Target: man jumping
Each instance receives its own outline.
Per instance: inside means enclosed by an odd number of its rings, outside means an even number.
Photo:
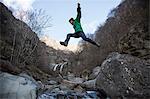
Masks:
[[[80,3],[78,3],[77,12],[77,16],[75,20],[72,18],[68,21],[72,24],[75,31],[75,33],[71,33],[67,34],[66,40],[63,42],[60,41],[60,44],[66,46],[67,46],[70,39],[70,37],[79,38],[80,37],[84,40],[92,44],[98,46],[96,47],[101,47],[99,45],[89,38],[87,38],[83,31],[83,29],[82,29],[80,21],[81,17],[81,12]]]

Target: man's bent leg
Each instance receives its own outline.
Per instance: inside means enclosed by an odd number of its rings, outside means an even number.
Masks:
[[[65,42],[67,45],[70,39],[70,37],[73,37],[73,34],[70,33],[69,35],[68,33],[65,41]]]
[[[80,37],[75,33],[70,33],[68,34],[67,35],[66,40],[64,42],[60,42],[61,45],[67,46],[70,39],[70,37],[76,37],[74,38]]]

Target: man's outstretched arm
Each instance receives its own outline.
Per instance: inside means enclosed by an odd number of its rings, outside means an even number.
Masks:
[[[78,3],[77,12],[77,18],[76,16],[77,21],[81,22],[80,21],[81,17],[81,12],[80,3]]]

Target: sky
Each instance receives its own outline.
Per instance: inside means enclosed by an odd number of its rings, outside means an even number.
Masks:
[[[94,32],[100,24],[103,24],[107,18],[107,16],[111,9],[115,8],[121,1],[122,0],[0,0],[0,2],[2,2],[9,7],[14,11],[18,9],[29,10],[38,9],[42,9],[46,11],[45,13],[49,16],[52,17],[51,21],[52,27],[51,27],[44,31],[46,32],[44,34],[58,41],[64,41],[68,33],[73,33],[74,31],[73,27],[72,26],[68,21],[71,17],[76,18],[77,12],[76,10],[78,1],[81,5],[81,9],[82,15],[81,22],[83,29],[85,33],[86,34],[90,33],[93,34]],[[71,39],[69,43],[72,44],[77,44],[80,39],[72,38]]]

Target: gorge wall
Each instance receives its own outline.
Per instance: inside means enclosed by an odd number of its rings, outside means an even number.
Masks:
[[[13,16],[11,11],[2,3],[0,3],[0,12],[1,10],[0,19],[0,23],[1,21],[0,28],[0,59],[3,65],[1,66],[1,70],[3,70],[7,71],[8,67],[7,65],[11,65],[9,69],[9,71],[17,72],[21,72],[26,70],[26,68],[28,68],[33,67],[41,70],[47,73],[54,74],[50,71],[49,70],[49,66],[52,64],[57,64],[63,62],[68,61],[71,55],[72,57],[73,53],[74,52],[68,51],[57,50],[53,48],[48,46],[43,42],[39,40],[39,38],[36,33],[34,33],[28,25],[21,21],[17,19]],[[12,66],[18,70],[18,71],[13,70]]]

